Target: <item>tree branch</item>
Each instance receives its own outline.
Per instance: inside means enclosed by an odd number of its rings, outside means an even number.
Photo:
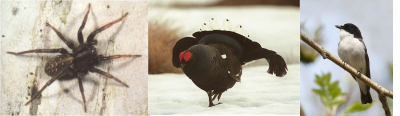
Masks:
[[[344,65],[344,64],[341,59],[337,57],[331,53],[327,51],[322,47],[312,40],[310,39],[302,33],[300,33],[301,39],[303,41],[306,43],[322,55],[322,56],[325,60],[327,58],[339,66],[344,69],[352,75],[358,75],[358,71],[349,65]],[[358,79],[356,80],[361,80],[364,82],[373,89],[379,94],[379,97],[385,111],[385,113],[387,116],[391,116],[390,110],[388,106],[388,104],[386,100],[386,96],[392,98],[393,100],[393,92],[386,89],[376,83],[363,74],[359,77],[360,76],[354,76]]]
[[[381,94],[379,94],[379,100],[381,101],[383,109],[384,109],[385,113],[386,116],[392,116],[391,113],[389,106],[387,101],[386,96],[385,96]]]

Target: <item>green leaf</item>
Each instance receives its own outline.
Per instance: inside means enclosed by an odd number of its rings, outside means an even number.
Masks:
[[[313,92],[316,93],[321,96],[321,95],[325,95],[325,92],[323,90],[313,89]]]
[[[344,95],[340,92],[342,91],[338,88],[333,89],[335,90],[329,91],[332,96],[332,99],[334,99],[339,96]]]
[[[371,102],[373,103],[363,105],[360,101],[356,101],[358,102],[355,102],[348,107],[346,109],[344,113],[348,114],[351,113],[358,112],[366,110],[371,106],[373,105],[375,101]]]
[[[318,75],[316,75],[316,79],[315,82],[321,87],[325,86],[324,85],[323,82],[322,77],[321,77]]]
[[[335,81],[335,82],[329,84],[329,88],[338,88],[339,81]]]
[[[340,82],[336,81],[333,83],[329,83],[328,85],[329,91],[333,91],[334,89],[339,88],[338,85],[338,83]]]
[[[329,72],[328,74],[326,74],[322,76],[323,82],[323,83],[325,86],[329,84],[330,78],[331,76]]]
[[[300,61],[306,64],[309,64],[314,62],[315,60],[319,55],[315,50],[309,47],[307,46],[309,45],[304,45],[303,42],[300,46]]]
[[[325,106],[330,107],[331,107],[332,101],[326,96],[320,96],[322,102]]]
[[[343,103],[347,101],[344,99],[340,99],[342,100],[338,100],[334,103],[331,105],[337,105],[338,106]]]
[[[343,94],[344,95],[347,93],[343,93],[340,88],[339,85],[339,81],[330,82],[331,77],[331,73],[328,73],[320,75],[315,75],[316,78],[315,81],[319,86],[319,87],[320,88],[311,90],[318,95],[320,96],[321,103],[322,102],[325,106],[327,108],[332,109],[336,108],[345,102],[346,102],[346,99],[343,98]]]

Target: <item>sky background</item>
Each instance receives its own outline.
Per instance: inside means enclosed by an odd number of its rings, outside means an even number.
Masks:
[[[373,81],[386,88],[393,91],[393,85],[387,67],[388,63],[393,63],[393,9],[391,0],[373,1],[367,1],[356,0],[350,1],[342,0],[332,1],[324,0],[320,1],[310,0],[301,0],[300,16],[300,20],[304,25],[305,29],[309,32],[314,32],[318,27],[320,25],[324,27],[321,31],[323,42],[321,45],[327,50],[337,56],[337,48],[340,40],[339,35],[340,30],[336,28],[335,25],[342,25],[346,23],[354,23],[360,30],[368,51],[370,63],[371,75]],[[301,104],[305,113],[310,116],[323,115],[325,110],[318,96],[311,91],[319,86],[314,82],[316,73],[318,75],[330,72],[332,73],[331,81],[339,80],[339,87],[350,96],[349,103],[344,104],[344,107],[340,107],[337,114],[343,112],[346,107],[355,101],[360,101],[360,94],[358,86],[350,74],[332,62],[318,57],[313,64],[301,64]],[[373,100],[377,102],[367,111],[358,113],[348,114],[351,115],[363,115],[367,114],[372,115],[383,115],[384,113],[375,90],[370,89]],[[312,33],[305,33],[309,37],[313,37]]]

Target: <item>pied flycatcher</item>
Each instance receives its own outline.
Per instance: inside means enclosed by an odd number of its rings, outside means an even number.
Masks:
[[[360,88],[361,96],[361,100],[362,104],[372,103],[372,99],[370,93],[370,88],[367,84],[360,80],[356,80],[358,79],[354,77],[356,76],[361,76],[361,73],[365,75],[369,78],[371,79],[370,70],[369,58],[367,53],[367,49],[365,45],[360,31],[356,25],[350,23],[346,23],[346,24],[339,26],[341,25],[336,25],[336,28],[340,29],[340,41],[338,45],[338,53],[339,57],[343,60],[344,63],[347,63],[354,68],[358,70],[359,75],[352,75],[355,80],[357,81]]]

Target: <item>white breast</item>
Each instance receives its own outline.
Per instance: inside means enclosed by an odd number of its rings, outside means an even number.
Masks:
[[[350,38],[349,39],[345,39],[341,41],[339,45],[338,50],[339,57],[351,66],[359,70],[363,69],[363,73],[364,72],[366,63],[364,46],[358,39]]]
[[[366,69],[366,64],[364,44],[358,39],[353,36],[352,34],[348,33],[345,31],[341,30],[341,32],[340,36],[341,40],[338,47],[338,51],[339,57],[351,66],[359,70],[363,69],[363,73]]]

